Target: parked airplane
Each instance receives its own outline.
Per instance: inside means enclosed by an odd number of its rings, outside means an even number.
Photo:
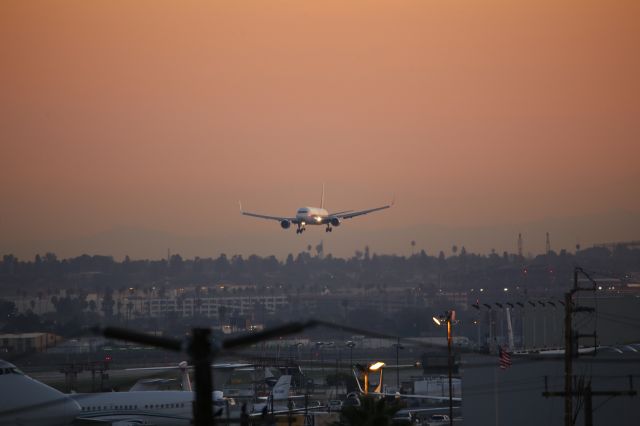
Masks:
[[[154,425],[191,425],[193,417],[192,410],[195,394],[189,391],[138,391],[83,394],[64,394],[26,375],[12,364],[0,359],[0,426],[44,425],[59,426],[69,425],[74,422],[124,426],[137,424]],[[221,392],[214,392],[213,397],[214,413],[221,416],[229,407],[229,402],[221,397]]]
[[[275,410],[277,411],[289,409],[287,405],[289,397],[289,392],[292,376],[290,375],[281,375],[273,387],[268,397],[258,398],[265,402],[257,402],[253,404],[252,413],[260,413],[267,409],[271,412]]]
[[[81,412],[81,407],[75,400],[57,390],[50,387],[27,376],[10,363],[0,360],[0,425],[5,426],[30,425],[37,426],[62,426],[70,424]]]
[[[191,391],[192,387],[189,375],[189,370],[193,368],[186,361],[182,361],[176,366],[150,367],[127,368],[125,371],[157,371],[162,372],[179,369],[180,370],[181,380],[181,389],[185,391]],[[165,384],[164,379],[140,379],[129,391],[148,390],[162,390],[158,388],[154,388],[154,386],[161,386]],[[230,371],[236,369],[249,367],[253,365],[248,363],[217,363],[210,366],[215,370]],[[222,391],[216,391],[221,395],[222,395]]]
[[[307,225],[326,225],[325,232],[331,232],[333,227],[339,226],[343,220],[348,219],[389,208],[395,203],[393,202],[387,205],[364,210],[356,211],[350,210],[333,213],[329,213],[324,207],[324,187],[323,185],[320,207],[302,207],[298,209],[294,217],[274,216],[265,215],[244,211],[240,202],[240,211],[242,215],[250,216],[258,218],[278,221],[283,229],[288,229],[293,224],[297,225],[296,233],[300,234],[305,231]]]

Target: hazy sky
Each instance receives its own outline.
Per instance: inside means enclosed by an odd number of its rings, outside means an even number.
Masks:
[[[456,229],[514,225],[556,218],[640,212],[640,53],[640,3],[636,1],[480,1],[476,0],[362,1],[36,1],[3,1],[0,5],[0,251],[26,254],[47,249],[70,255],[93,248],[70,248],[64,242],[118,229],[142,229],[217,241],[204,256],[228,250],[281,254],[321,239],[341,241],[335,252],[352,253],[366,235],[434,224]],[[328,235],[316,227],[302,237],[280,230],[277,224],[239,216],[237,200],[253,211],[290,216],[301,205],[318,204],[322,182],[327,186],[327,208],[339,210],[371,207],[398,197],[395,209],[352,221]],[[637,239],[638,227],[625,236],[612,218],[592,234],[590,228],[559,237],[589,243],[598,238]],[[480,250],[515,250],[487,237],[468,238],[467,246]],[[399,250],[383,240],[374,248],[382,253]],[[125,239],[120,245],[107,248],[116,255],[127,251]],[[164,248],[138,255],[162,256]],[[176,246],[175,251],[198,252],[193,248]]]

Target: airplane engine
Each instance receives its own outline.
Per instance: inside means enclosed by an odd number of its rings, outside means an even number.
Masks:
[[[330,219],[331,226],[338,227],[341,223],[340,219],[338,217],[334,217]]]
[[[283,229],[287,229],[291,226],[291,222],[288,220],[282,220],[280,223],[280,224]]]

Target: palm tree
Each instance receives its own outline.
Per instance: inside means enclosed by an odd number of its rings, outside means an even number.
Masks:
[[[394,415],[401,407],[394,403],[388,404],[384,398],[376,399],[372,397],[365,396],[361,400],[360,406],[349,406],[342,409],[340,422],[335,424],[354,426],[386,426],[390,424]]]

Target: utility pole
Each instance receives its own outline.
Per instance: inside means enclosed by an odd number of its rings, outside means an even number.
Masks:
[[[584,338],[592,338],[594,342],[594,357],[596,352],[597,340],[596,330],[591,334],[578,334],[573,329],[573,314],[583,312],[594,312],[595,308],[574,305],[572,300],[575,293],[582,291],[596,291],[596,282],[581,268],[577,266],[574,270],[574,284],[572,289],[566,293],[564,302],[565,310],[564,325],[565,329],[564,376],[564,391],[548,391],[547,386],[547,380],[545,376],[545,390],[542,395],[546,397],[564,397],[564,426],[573,426],[573,398],[582,396],[585,400],[585,426],[593,426],[592,410],[592,396],[616,396],[625,395],[632,396],[637,395],[630,377],[629,391],[593,391],[591,387],[591,381],[577,389],[573,390],[573,360],[578,357],[579,339]],[[592,283],[589,287],[579,287],[578,278],[581,273]]]
[[[629,389],[622,391],[593,391],[591,385],[591,381],[589,381],[578,389],[572,391],[568,396],[566,392],[555,392],[547,390],[547,377],[545,377],[545,392],[543,392],[543,396],[548,397],[582,397],[584,400],[584,426],[593,426],[593,397],[596,396],[610,397],[621,396],[637,396],[637,391],[633,389],[633,385],[632,376],[629,376]],[[571,424],[573,424],[573,418],[570,417]]]
[[[572,318],[572,292],[565,293],[565,317],[564,321],[565,333],[565,345],[564,362],[565,366],[564,387],[565,391],[564,410],[564,422],[565,426],[572,426],[573,422],[572,417],[573,413],[572,402],[572,381],[573,341]],[[577,269],[574,273],[574,277],[577,277]]]

